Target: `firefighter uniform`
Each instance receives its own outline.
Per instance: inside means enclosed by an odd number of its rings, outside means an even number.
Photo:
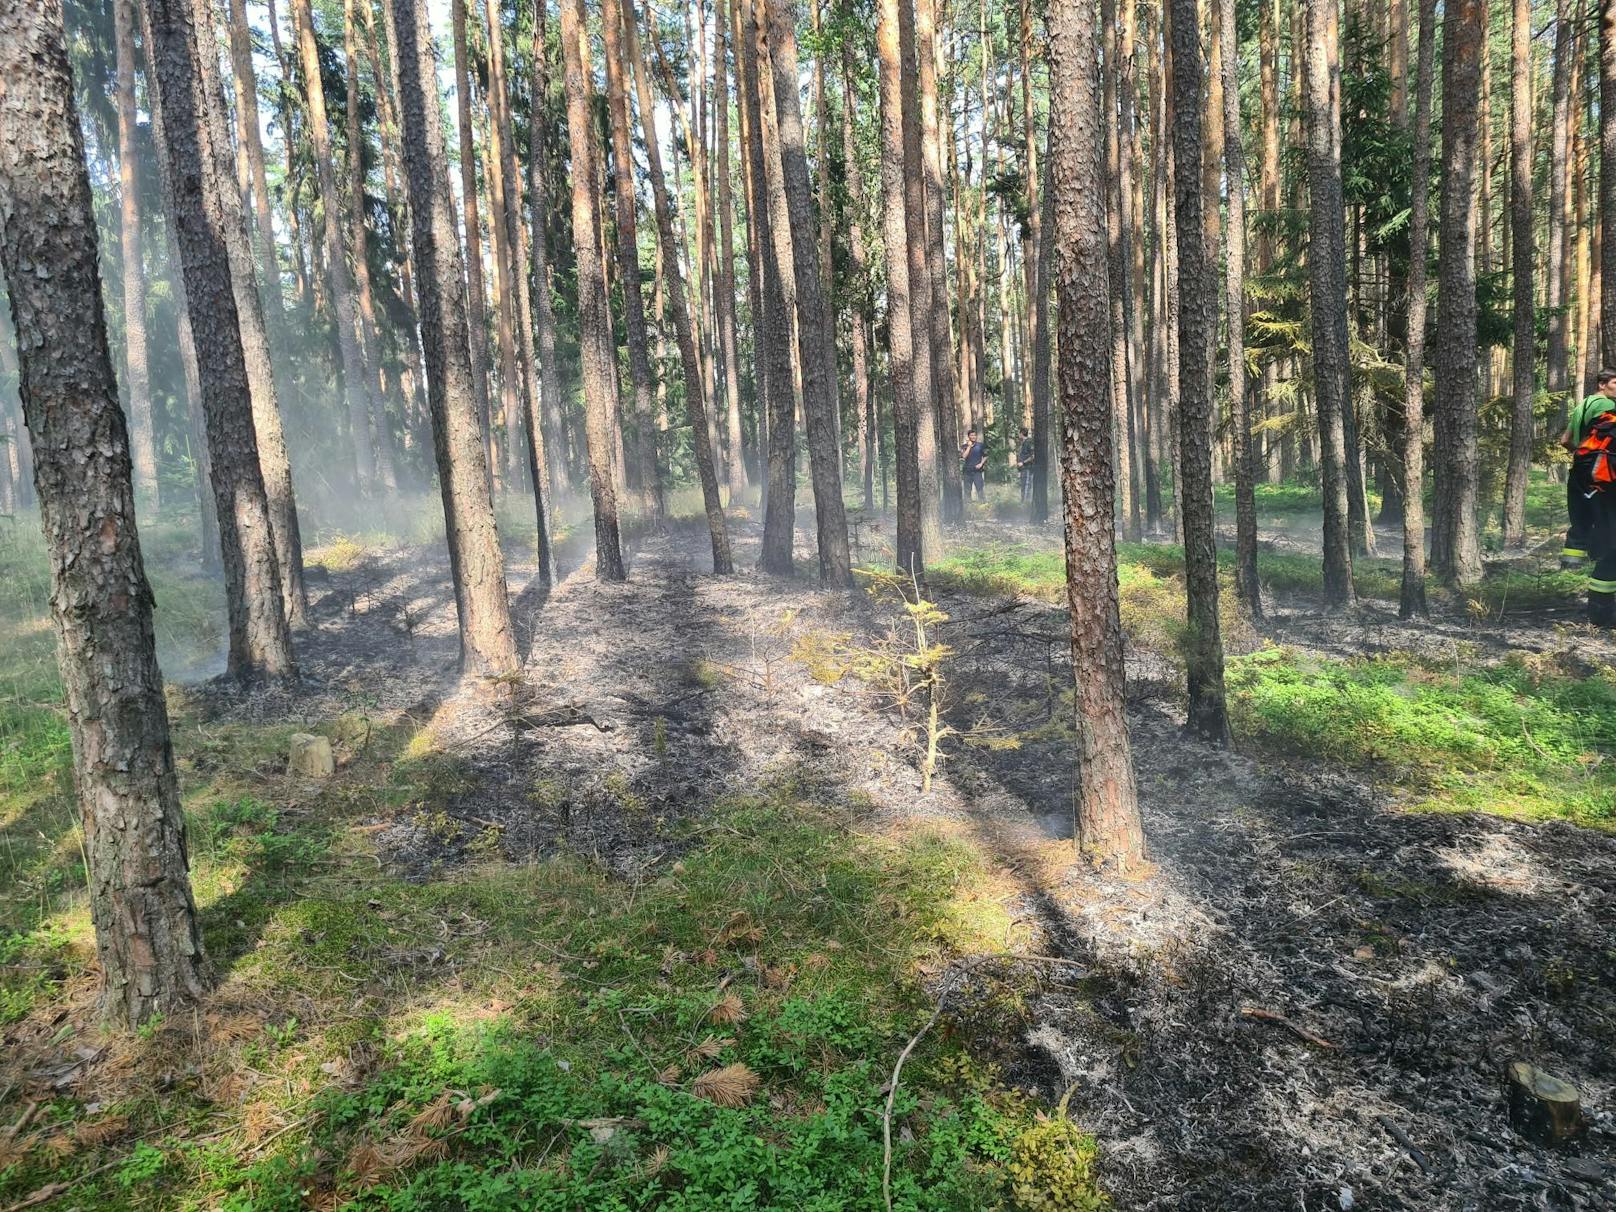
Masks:
[[[1567,481],[1567,500],[1568,528],[1561,556],[1562,568],[1581,568],[1594,556],[1591,547],[1594,532],[1600,521],[1599,497],[1591,495],[1587,486],[1579,487],[1577,475],[1570,475]],[[1582,442],[1594,420],[1603,413],[1616,407],[1616,401],[1600,392],[1587,397],[1569,411],[1567,427],[1573,447]]]

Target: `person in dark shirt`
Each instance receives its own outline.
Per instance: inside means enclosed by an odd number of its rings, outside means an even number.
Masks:
[[[1023,426],[1019,431],[1020,441],[1016,457],[1016,466],[1019,472],[1020,482],[1020,501],[1025,504],[1031,500],[1033,493],[1035,449],[1029,429]]]
[[[966,499],[969,500],[974,492],[978,500],[985,500],[985,472],[986,456],[985,447],[976,428],[972,427],[968,429],[966,442],[961,446],[962,462],[962,470]]]

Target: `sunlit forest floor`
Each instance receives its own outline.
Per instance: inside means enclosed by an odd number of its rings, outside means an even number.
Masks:
[[[634,537],[627,585],[595,583],[581,514],[563,546],[563,583],[539,595],[517,510],[506,529],[524,678],[457,688],[447,564],[428,524],[324,531],[309,553],[315,630],[300,639],[301,683],[248,695],[215,684],[222,605],[183,526],[146,533],[199,903],[220,989],[194,1018],[115,1038],[90,1022],[92,942],[48,617],[48,578],[32,518],[0,533],[0,1208],[46,1193],[56,1208],[878,1209],[895,1208],[1596,1208],[1615,1196],[1616,645],[1582,627],[1575,580],[1554,572],[1556,487],[1534,486],[1534,553],[1493,563],[1479,591],[1435,597],[1431,623],[1396,621],[1397,560],[1359,562],[1360,610],[1336,620],[1317,609],[1316,497],[1285,485],[1263,490],[1265,621],[1223,611],[1237,752],[1218,753],[1182,738],[1179,553],[1163,541],[1120,551],[1133,738],[1153,867],[1130,880],[1093,877],[1072,851],[1073,745],[1058,525],[1033,531],[1006,489],[972,512],[927,585],[941,613],[925,638],[942,646],[940,765],[923,791],[929,719],[902,675],[918,639],[885,568],[890,519],[858,517],[864,589],[851,595],[749,573],[712,579],[699,521]],[[1577,1084],[1593,1123],[1580,1147],[1553,1153],[1526,1144],[1506,1123],[1499,1071],[1520,1057]],[[333,740],[338,773],[319,785],[286,776],[288,737],[305,730]],[[737,564],[755,564],[759,527],[736,509]],[[801,532],[799,566],[813,568],[812,534]]]

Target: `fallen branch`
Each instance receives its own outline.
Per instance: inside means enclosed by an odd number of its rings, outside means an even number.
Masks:
[[[1424,1153],[1414,1143],[1404,1130],[1388,1117],[1383,1114],[1376,1118],[1380,1124],[1397,1143],[1403,1147],[1424,1173],[1428,1174],[1432,1171]]]
[[[1305,1041],[1321,1048],[1332,1051],[1342,1051],[1341,1046],[1299,1025],[1281,1013],[1257,1007],[1245,1007],[1240,1011],[1243,1017],[1259,1021],[1272,1023],[1283,1026]]]

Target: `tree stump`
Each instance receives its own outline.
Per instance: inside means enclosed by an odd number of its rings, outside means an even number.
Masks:
[[[1516,1061],[1509,1065],[1505,1074],[1509,1100],[1509,1117],[1512,1127],[1522,1136],[1538,1144],[1551,1145],[1562,1143],[1578,1135],[1585,1126],[1578,1091],[1569,1083],[1526,1062]]]
[[[330,776],[334,771],[334,759],[330,741],[325,737],[302,733],[290,736],[289,748],[288,773],[293,776],[312,779],[322,779]]]

